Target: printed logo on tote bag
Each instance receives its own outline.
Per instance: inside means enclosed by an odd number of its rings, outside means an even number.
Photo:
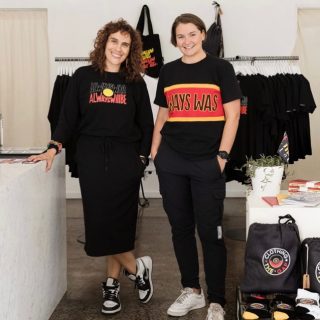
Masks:
[[[163,65],[163,60],[160,42],[159,34],[154,34],[151,20],[150,15],[149,7],[145,4],[142,8],[136,29],[136,30],[140,32],[143,45],[142,58],[141,62],[144,68],[147,75],[154,78],[158,78],[159,76],[160,70]],[[143,35],[144,28],[145,22],[145,18],[147,19],[148,33],[147,35]]]

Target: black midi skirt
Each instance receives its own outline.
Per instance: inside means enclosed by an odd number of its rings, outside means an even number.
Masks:
[[[77,150],[76,159],[78,168],[84,215],[85,235],[85,250],[88,256],[105,256],[129,251],[134,249],[136,226],[138,209],[139,189],[141,177],[144,167],[139,157],[136,144],[132,143],[122,143],[116,142],[109,138],[86,136],[80,136],[77,146]]]

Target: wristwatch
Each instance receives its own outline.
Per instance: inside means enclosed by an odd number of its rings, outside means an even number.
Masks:
[[[228,161],[231,159],[229,153],[225,151],[219,150],[217,154],[221,159]]]

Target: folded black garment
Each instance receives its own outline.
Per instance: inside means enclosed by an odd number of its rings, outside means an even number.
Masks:
[[[292,319],[295,315],[295,300],[292,298],[286,295],[280,295],[280,294],[275,296],[271,303],[271,307],[273,314],[273,318],[276,320]]]

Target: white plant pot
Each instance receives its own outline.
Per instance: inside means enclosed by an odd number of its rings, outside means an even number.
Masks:
[[[278,166],[274,167],[261,167],[257,168],[255,172],[255,176],[251,178],[252,187],[254,195],[259,196],[275,196],[280,193],[281,184],[284,168],[284,166]]]

